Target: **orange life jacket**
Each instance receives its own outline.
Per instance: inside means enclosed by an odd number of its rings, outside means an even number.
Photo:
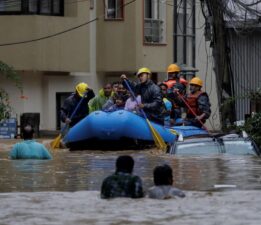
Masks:
[[[176,83],[176,80],[169,80],[163,83],[166,84],[168,87],[168,89],[172,88]],[[185,78],[180,78],[180,80],[179,80],[181,84],[185,85],[185,87],[188,83],[187,80],[183,79]]]
[[[192,110],[188,109],[187,114],[188,117],[193,118],[195,117],[194,113],[198,116],[199,116],[203,113],[199,111],[198,104],[198,99],[200,95],[205,94],[205,92],[199,91],[195,92],[197,93],[191,94],[191,93],[187,95],[186,100],[188,104]],[[192,111],[193,109],[193,113]]]

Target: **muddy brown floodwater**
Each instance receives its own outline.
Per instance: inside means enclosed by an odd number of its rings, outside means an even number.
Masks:
[[[261,208],[261,158],[250,156],[238,156],[212,155],[208,157],[179,157],[172,155],[156,154],[154,150],[134,151],[79,151],[71,152],[67,150],[58,150],[53,153],[53,160],[49,161],[25,160],[9,160],[8,155],[13,143],[1,140],[0,149],[0,224],[92,224],[221,224],[260,224],[261,218],[260,212]],[[142,178],[145,190],[153,184],[152,175],[153,168],[157,165],[167,162],[173,169],[175,186],[184,190],[187,196],[185,199],[157,200],[145,199],[133,200],[129,199],[101,200],[99,196],[99,191],[103,178],[113,173],[116,158],[123,154],[128,154],[134,157],[135,161],[134,173]],[[231,185],[231,188],[222,188],[222,185]]]

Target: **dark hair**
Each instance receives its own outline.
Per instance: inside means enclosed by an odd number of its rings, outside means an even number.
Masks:
[[[119,85],[121,83],[118,81],[114,81],[112,84],[113,87],[115,84]]]
[[[159,83],[158,85],[159,87],[163,86],[167,88],[169,87],[164,83]]]
[[[23,128],[23,139],[28,140],[33,138],[34,131],[33,127],[29,124],[26,124]]]
[[[112,84],[111,83],[107,83],[103,85],[103,89],[104,88],[109,85],[111,88],[112,86]]]
[[[165,164],[160,166],[155,167],[153,172],[154,178],[154,183],[156,186],[159,185],[172,185],[173,181],[172,169],[169,165]]]
[[[173,85],[173,88],[178,89],[180,90],[178,91],[182,91],[186,90],[186,86],[184,84],[180,83],[177,83]]]
[[[116,172],[121,172],[132,173],[134,165],[134,160],[131,156],[127,155],[122,155],[124,156],[119,156],[116,161]]]
[[[124,96],[121,94],[119,94],[115,93],[113,97],[113,99],[114,101],[119,100],[125,101]]]

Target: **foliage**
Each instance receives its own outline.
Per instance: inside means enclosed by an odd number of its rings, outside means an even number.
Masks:
[[[260,149],[261,147],[261,113],[255,113],[252,117],[247,119],[244,125],[236,128],[237,131],[241,131],[243,130],[247,132],[253,139],[259,147]]]
[[[0,62],[0,76],[3,76],[8,79],[12,81],[17,88],[22,92],[23,88],[22,86],[22,82],[20,77],[16,72],[13,67],[10,66],[1,61]],[[9,96],[7,92],[1,87],[0,88],[0,120],[5,119],[3,118],[8,118],[11,112],[11,107],[9,101]]]

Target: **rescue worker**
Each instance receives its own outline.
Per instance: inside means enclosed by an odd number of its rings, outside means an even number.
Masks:
[[[185,95],[186,89],[184,89],[184,85],[183,85],[180,83],[175,83],[173,87],[170,89],[169,89],[167,97],[171,102],[172,103],[171,118],[175,121],[180,118],[181,118],[181,114],[182,110],[181,111],[182,104],[179,103],[179,100],[177,100],[177,95],[178,94],[174,93],[178,91],[183,97]]]
[[[127,78],[125,74],[121,75],[121,79],[123,80],[123,84],[128,90],[128,88],[124,80],[126,80],[136,96],[139,95],[141,96],[141,101],[142,103],[137,105],[138,110],[139,109],[143,109],[145,113],[149,120],[151,120],[159,124],[164,125],[164,113],[165,109],[164,102],[163,103],[160,87],[153,83],[153,82],[150,78],[151,72],[149,69],[144,67],[144,68],[139,69],[136,75],[139,79],[139,83],[137,84],[130,82]]]
[[[24,141],[15,144],[12,149],[10,153],[10,158],[13,159],[41,159],[39,160],[48,159],[52,159],[52,157],[49,152],[45,147],[43,144],[37,142],[33,139],[34,131],[33,127],[28,124],[23,127],[23,137]]]
[[[180,71],[181,71],[180,67],[176,64],[171,64],[168,66],[167,73],[167,80],[168,81],[164,82],[168,87],[168,89],[174,88],[172,87],[177,83],[179,83],[183,85],[183,89],[185,90],[188,83],[184,78],[180,77]]]
[[[89,114],[89,109],[88,104],[89,100],[95,97],[93,90],[88,87],[88,84],[82,82],[78,84],[77,84],[75,88],[75,92],[73,93],[65,100],[63,105],[61,109],[61,121],[67,124],[71,127],[73,126]],[[70,118],[72,114],[76,108],[78,104],[83,97],[85,97],[84,98],[76,112],[74,117]]]
[[[202,126],[206,121],[209,117],[211,113],[209,98],[208,94],[206,92],[202,92],[201,89],[203,85],[203,81],[198,77],[193,77],[195,78],[192,78],[189,84],[190,84],[190,93],[183,98],[179,97],[179,101],[181,105],[186,106],[187,110],[186,122],[187,120],[189,125],[193,125],[198,127],[202,127]],[[184,101],[185,99],[186,103]]]
[[[101,198],[110,198],[121,197],[138,198],[142,198],[144,194],[143,192],[142,183],[140,177],[132,175],[132,173],[134,165],[134,161],[132,157],[127,155],[122,155],[124,156],[119,156],[116,162],[116,169],[115,173],[105,179],[102,184],[101,191]]]
[[[107,101],[113,96],[112,85],[109,83],[108,83],[103,86],[103,87],[99,92],[99,94],[89,102],[89,106],[90,112],[96,111],[98,110],[102,110],[102,108]]]

